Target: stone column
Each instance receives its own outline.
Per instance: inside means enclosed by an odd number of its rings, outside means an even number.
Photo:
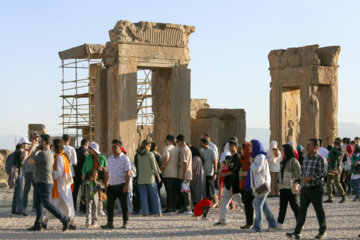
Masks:
[[[270,94],[270,125],[270,129],[271,133],[270,138],[270,142],[274,140],[275,140],[279,143],[278,144],[282,143],[282,129],[281,125],[282,119],[281,111],[282,105],[282,90],[279,83],[275,82],[272,82],[270,86],[271,87]]]
[[[96,90],[94,93],[94,120],[95,124],[94,131],[94,141],[98,143],[100,147],[100,151],[106,153],[108,148],[108,138],[107,140],[108,132],[108,127],[107,129],[108,123],[107,119],[108,113],[108,109],[107,78],[107,69],[101,69],[96,76],[95,82]]]
[[[187,65],[182,65],[178,64],[173,67],[172,73],[172,80],[174,84],[174,111],[175,109],[174,116],[174,132],[177,136],[177,134],[183,134],[188,142],[190,142],[190,100],[191,99],[190,92],[190,71],[187,67]]]
[[[107,141],[109,145],[106,153],[110,153],[110,144],[113,139],[121,139],[131,158],[135,152],[136,148],[135,144],[136,140],[137,103],[137,67],[135,62],[135,64],[127,59],[120,59],[117,64],[108,68],[107,73],[107,84],[108,106],[108,114],[107,118],[108,122],[108,132]]]
[[[317,85],[302,85],[300,89],[301,107],[300,130],[301,128],[300,137],[300,144],[305,145],[310,138],[319,138],[319,117],[320,113],[319,108],[319,101],[317,95]]]
[[[97,63],[95,64],[90,64],[89,69],[89,118],[89,122],[90,128],[85,131],[83,131],[83,138],[85,138],[89,140],[89,141],[93,141],[94,139],[94,130],[95,118],[94,114],[95,110],[95,98],[96,80],[96,76],[98,72],[101,68],[101,64]],[[84,134],[85,132],[87,135],[86,137]]]

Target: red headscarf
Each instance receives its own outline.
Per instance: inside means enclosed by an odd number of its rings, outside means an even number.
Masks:
[[[250,155],[251,157],[250,150],[250,142],[246,142],[243,148],[244,152],[244,153],[241,157],[240,161],[242,165],[241,169],[242,169],[243,172],[248,172],[249,169],[251,164],[250,161]],[[246,177],[243,177],[241,181],[239,181],[239,185],[240,189],[245,190],[244,187],[246,179]]]

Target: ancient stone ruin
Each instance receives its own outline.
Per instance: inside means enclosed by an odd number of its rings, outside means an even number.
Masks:
[[[323,140],[323,145],[326,146],[331,143],[337,136],[338,86],[338,56],[340,52],[340,46],[325,47],[321,48],[317,45],[313,45],[297,48],[292,48],[276,50],[271,51],[268,56],[270,67],[271,82],[270,101],[270,125],[271,135],[270,140],[275,140],[282,144],[290,140],[294,142],[295,146],[299,144],[305,145],[309,138],[319,138]]]
[[[232,136],[236,136],[241,144],[245,143],[246,127],[246,118],[244,109],[224,109],[210,108],[209,104],[208,104],[206,99],[191,99],[191,143],[199,148],[200,139],[204,133],[209,133],[212,138],[212,140],[219,148],[220,153],[223,149],[222,147]]]
[[[241,110],[202,109],[209,106],[194,106],[194,110],[190,102],[190,70],[188,66],[190,59],[188,43],[190,35],[196,29],[192,26],[146,22],[133,23],[121,20],[117,22],[113,29],[109,31],[110,40],[105,46],[98,44],[86,44],[60,52],[63,69],[67,67],[75,68],[75,78],[78,82],[77,68],[80,62],[88,62],[88,72],[87,83],[90,90],[86,93],[73,92],[69,93],[64,90],[77,87],[64,87],[65,82],[63,74],[63,103],[72,103],[63,107],[63,125],[64,133],[68,129],[75,129],[78,137],[78,130],[82,130],[82,136],[99,143],[102,152],[110,154],[110,141],[115,138],[122,138],[129,155],[133,156],[140,141],[147,138],[155,141],[160,151],[163,147],[166,134],[184,134],[187,141],[193,141],[197,145],[203,132],[210,132],[215,138],[219,138],[216,143],[222,145],[226,138],[235,135],[241,139],[245,139],[245,112]],[[82,98],[89,99],[87,104],[79,104]],[[87,112],[81,112],[79,105],[83,109],[88,106]],[[241,125],[237,128],[232,127],[241,121]],[[102,64],[95,61],[102,57]],[[190,114],[194,115],[191,120]],[[196,126],[196,130],[191,129]]]
[[[126,21],[119,21],[109,33],[110,41],[106,43],[103,55],[103,62],[105,67],[96,78],[95,106],[94,110],[95,120],[95,141],[100,143],[101,149],[105,152],[109,150],[108,143],[115,138],[122,138],[131,156],[138,146],[139,136],[145,137],[150,134],[159,145],[161,150],[166,134],[184,134],[190,141],[190,71],[187,67],[190,60],[188,45],[190,34],[195,31],[195,27],[182,25],[145,22],[133,23]],[[145,124],[137,125],[139,111],[143,100],[147,98],[146,93],[139,94],[137,73],[139,69],[146,69],[151,70],[151,74],[149,96],[151,93],[153,118],[149,125],[154,128],[148,129]]]
[[[47,131],[44,124],[28,124],[28,138],[31,142],[31,134],[34,132],[38,133],[39,135],[46,134],[47,134]]]

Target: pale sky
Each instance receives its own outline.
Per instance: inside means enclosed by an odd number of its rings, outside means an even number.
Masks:
[[[86,43],[97,43],[104,44],[109,40],[108,31],[113,28],[118,20],[147,21],[192,25],[197,28],[190,38],[191,97],[196,98],[207,98],[212,108],[244,108],[247,115],[247,127],[269,128],[269,89],[270,79],[267,56],[270,51],[275,49],[317,44],[321,46],[341,45],[339,60],[339,103],[338,122],[360,123],[360,112],[357,107],[359,73],[358,56],[360,52],[360,13],[360,1],[311,0],[295,1],[208,1],[134,1],[93,1],[54,0],[50,1],[0,1],[0,8],[0,86],[0,135],[16,134],[27,135],[27,123],[44,123],[51,134],[62,133],[59,116],[61,115],[61,71],[58,67],[61,63],[57,52]]]

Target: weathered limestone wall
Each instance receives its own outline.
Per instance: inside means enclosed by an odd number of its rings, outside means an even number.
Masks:
[[[99,143],[103,152],[110,154],[109,142],[114,138],[121,138],[130,156],[133,157],[136,149],[138,140],[137,115],[137,68],[153,69],[153,84],[152,88],[154,120],[153,133],[152,139],[159,144],[159,149],[161,149],[166,134],[183,134],[190,140],[190,70],[186,68],[190,59],[188,45],[189,36],[194,31],[194,27],[182,25],[145,22],[133,23],[126,21],[119,21],[109,33],[111,41],[107,43],[103,56],[103,61],[106,68],[97,78],[96,87],[98,83],[102,86],[103,90],[95,92],[95,115],[101,112],[104,119],[95,116],[95,138]],[[106,113],[96,108],[104,106],[108,109]],[[107,119],[106,128],[103,120]],[[144,136],[152,135],[148,132]],[[102,82],[106,79],[106,84]]]
[[[47,134],[47,132],[44,124],[28,124],[28,138],[30,141],[32,132],[36,132],[40,135],[43,134]]]
[[[338,80],[337,76],[338,60],[338,56],[340,52],[340,47],[338,46],[319,48],[319,44],[297,48],[289,48],[285,50],[274,50],[270,52],[268,57],[270,65],[271,84],[270,97],[270,120],[271,140],[276,140],[281,144],[292,138],[295,144],[305,145],[309,138],[322,138],[324,146],[332,143],[337,134],[337,111],[338,107],[337,100]],[[297,90],[289,94],[289,89]]]
[[[9,154],[11,153],[10,150],[6,149],[0,149],[0,188],[7,188],[8,186],[7,182],[8,176],[6,172],[5,173],[5,168],[6,160]]]
[[[229,139],[230,137],[235,136],[237,137],[240,144],[245,143],[246,129],[246,115],[244,109],[219,109],[210,108],[206,109],[199,109],[197,112],[196,119],[191,119],[191,143],[199,148],[201,137],[203,133],[209,133],[213,142],[218,146],[220,152],[222,152],[223,146]]]
[[[201,109],[205,109],[210,108],[210,106],[207,102],[207,99],[191,99],[191,104],[190,108],[191,112],[191,119],[196,119],[196,115],[198,110]]]

